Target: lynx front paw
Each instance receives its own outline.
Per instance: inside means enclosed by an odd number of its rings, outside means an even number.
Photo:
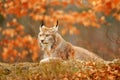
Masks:
[[[47,58],[43,59],[39,62],[41,63],[45,62],[49,62],[50,60],[50,58]]]
[[[48,58],[43,59],[39,62],[42,63],[49,62],[53,60],[53,61],[60,60],[62,59],[54,57],[50,57]]]

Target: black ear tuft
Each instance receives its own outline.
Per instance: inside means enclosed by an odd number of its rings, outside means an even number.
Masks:
[[[44,21],[42,19],[41,24],[41,28],[44,24]]]
[[[57,21],[56,28],[58,25],[58,19]]]

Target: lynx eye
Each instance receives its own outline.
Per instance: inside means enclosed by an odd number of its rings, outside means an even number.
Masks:
[[[46,34],[46,37],[50,36],[48,35],[50,34]]]
[[[41,36],[42,36],[42,34],[38,35]]]

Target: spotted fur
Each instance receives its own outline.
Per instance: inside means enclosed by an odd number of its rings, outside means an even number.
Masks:
[[[38,39],[43,51],[44,51],[44,58],[42,59],[55,58],[59,58],[63,60],[74,59],[78,59],[84,61],[91,61],[89,60],[94,61],[103,61],[103,59],[99,57],[95,54],[89,51],[88,50],[81,47],[77,47],[68,42],[65,41],[58,32],[58,26],[52,27],[53,28],[48,28],[43,25],[44,26],[40,27],[40,31],[38,35]]]

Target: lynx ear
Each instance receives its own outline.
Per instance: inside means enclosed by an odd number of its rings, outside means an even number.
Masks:
[[[44,28],[44,21],[42,20],[41,24],[39,29],[40,29],[41,32],[42,28],[43,26]]]
[[[39,27],[43,27],[44,23],[44,21],[42,19],[41,26]]]
[[[58,25],[58,19],[57,21],[56,28]]]
[[[59,28],[58,23],[58,19],[57,22],[56,26],[52,27],[55,29],[53,30],[57,32],[58,30],[58,26]]]

